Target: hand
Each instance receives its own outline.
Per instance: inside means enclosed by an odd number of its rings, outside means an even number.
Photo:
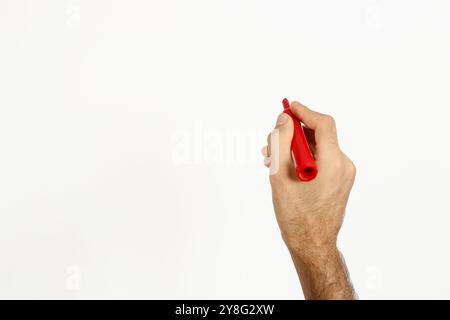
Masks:
[[[314,287],[323,294],[323,286],[330,285],[336,286],[334,277],[340,277],[347,272],[342,269],[342,262],[336,246],[338,233],[342,224],[346,205],[355,177],[356,170],[351,160],[340,150],[337,139],[335,122],[332,117],[313,111],[297,102],[291,102],[291,112],[304,123],[306,136],[313,152],[318,170],[318,175],[314,180],[307,182],[299,181],[295,174],[295,170],[291,157],[290,147],[293,134],[293,123],[291,118],[283,113],[279,116],[275,129],[268,137],[268,146],[262,149],[265,157],[265,165],[271,167],[270,184],[271,182],[273,203],[277,220],[284,240],[292,255],[304,287],[307,286],[305,296],[315,297]],[[331,270],[319,270],[324,263],[330,267],[339,269],[334,271],[333,280],[326,274],[322,284],[317,284],[314,279],[302,277],[302,273],[315,273],[327,272]],[[325,297],[335,297],[333,292],[325,292]],[[319,278],[323,275],[316,275],[312,277]],[[315,270],[304,270],[310,268]]]

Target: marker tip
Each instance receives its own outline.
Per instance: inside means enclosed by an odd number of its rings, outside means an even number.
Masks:
[[[282,102],[284,109],[288,109],[290,106],[289,102],[285,97]]]

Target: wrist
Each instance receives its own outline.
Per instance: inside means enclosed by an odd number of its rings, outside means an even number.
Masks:
[[[331,256],[335,256],[340,254],[335,241],[332,242],[315,244],[298,245],[296,244],[287,244],[288,249],[291,255],[296,258],[305,261],[316,261],[318,262],[327,260]]]

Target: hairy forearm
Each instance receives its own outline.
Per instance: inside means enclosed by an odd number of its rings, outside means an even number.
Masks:
[[[296,249],[289,249],[303,289],[304,295],[306,299],[356,299],[357,297],[350,281],[344,259],[335,245],[328,248]]]

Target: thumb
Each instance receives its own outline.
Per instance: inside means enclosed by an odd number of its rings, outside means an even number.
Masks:
[[[291,149],[291,145],[293,134],[293,122],[290,116],[285,113],[281,113],[278,118],[274,130],[269,134],[268,141],[268,150],[270,157],[271,164],[270,169],[270,175],[284,176],[288,175],[292,169]]]

